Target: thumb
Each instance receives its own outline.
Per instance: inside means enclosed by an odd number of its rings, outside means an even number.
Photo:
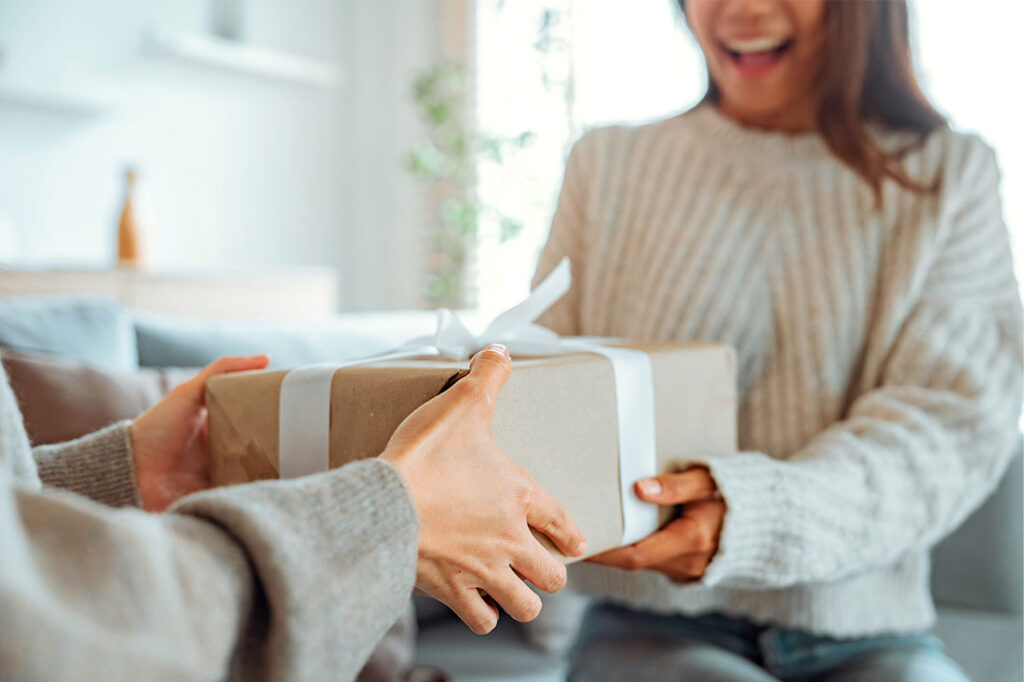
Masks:
[[[496,399],[498,394],[507,381],[511,373],[511,363],[509,351],[506,347],[500,344],[491,344],[475,355],[471,361],[469,374],[466,378],[471,378],[478,382],[491,399]]]
[[[210,377],[220,374],[242,371],[265,369],[269,363],[270,359],[269,355],[261,354],[250,356],[223,356],[218,358],[201,370],[199,376],[204,381]]]
[[[717,486],[706,468],[698,467],[679,473],[668,473],[638,481],[635,486],[637,494],[642,500],[662,505],[676,505],[713,496],[717,491]]]
[[[177,392],[193,403],[203,403],[206,380],[215,375],[241,371],[266,369],[270,359],[267,354],[251,356],[222,356],[206,366],[196,375],[179,386]]]

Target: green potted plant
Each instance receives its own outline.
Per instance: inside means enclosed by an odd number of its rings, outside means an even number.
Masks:
[[[432,189],[433,216],[426,233],[427,249],[425,299],[433,307],[465,308],[475,303],[471,275],[473,254],[480,236],[481,223],[485,220],[498,225],[502,242],[520,233],[522,224],[515,218],[482,201],[476,189],[478,163],[485,160],[500,162],[509,154],[522,149],[533,142],[533,132],[524,131],[514,136],[494,136],[478,129],[473,116],[473,95],[470,78],[465,68],[455,63],[441,62],[422,71],[413,82],[413,101],[425,128],[425,138],[413,148],[408,157],[408,170]]]

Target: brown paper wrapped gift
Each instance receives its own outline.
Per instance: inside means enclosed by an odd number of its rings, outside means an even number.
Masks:
[[[590,555],[618,546],[622,536],[617,420],[613,376],[609,360],[593,353],[575,354],[513,360],[512,376],[502,391],[495,410],[494,432],[497,443],[567,509],[586,535]],[[653,371],[658,464],[660,473],[677,469],[691,456],[730,452],[736,449],[736,409],[735,356],[731,347],[709,345],[627,345],[649,354]],[[394,430],[408,414],[460,378],[469,363],[430,358],[345,367],[335,373],[331,381],[330,434],[330,468],[381,454]],[[224,485],[278,477],[278,409],[280,388],[287,371],[263,371],[212,377],[206,385],[213,484]]]

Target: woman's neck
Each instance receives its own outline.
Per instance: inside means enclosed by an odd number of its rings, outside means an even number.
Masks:
[[[789,133],[803,133],[817,130],[816,106],[811,105],[794,107],[774,112],[756,112],[742,111],[727,100],[723,99],[715,104],[720,112],[725,116],[744,126],[770,131]]]

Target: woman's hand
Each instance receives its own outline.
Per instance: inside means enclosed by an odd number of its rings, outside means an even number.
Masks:
[[[205,407],[205,384],[209,377],[224,373],[265,368],[270,360],[266,355],[244,357],[222,357],[207,366],[197,376],[178,386],[160,402],[133,422],[130,431],[136,474],[143,506],[148,511],[162,511],[179,498],[209,487],[209,459],[207,443],[207,413]]]
[[[566,567],[552,556],[530,532],[531,527],[546,535],[566,555],[578,556],[586,550],[583,535],[561,505],[540,488],[534,479],[495,444],[492,433],[494,404],[512,369],[506,349],[493,345],[473,358],[468,375],[411,414],[394,434],[381,458],[392,463],[407,481],[420,521],[416,587],[452,608],[475,633],[485,634],[495,627],[499,614],[490,597],[518,621],[535,619],[541,608],[540,598],[524,583],[524,578],[548,593],[562,589],[566,580]]]
[[[663,573],[676,582],[685,583],[697,581],[703,576],[717,549],[727,505],[718,493],[716,485],[707,468],[697,467],[681,473],[667,474],[640,481],[636,484],[637,495],[643,500],[665,506],[681,505],[680,515],[661,530],[634,544],[605,552],[589,559],[593,562],[629,570],[651,569]]]

